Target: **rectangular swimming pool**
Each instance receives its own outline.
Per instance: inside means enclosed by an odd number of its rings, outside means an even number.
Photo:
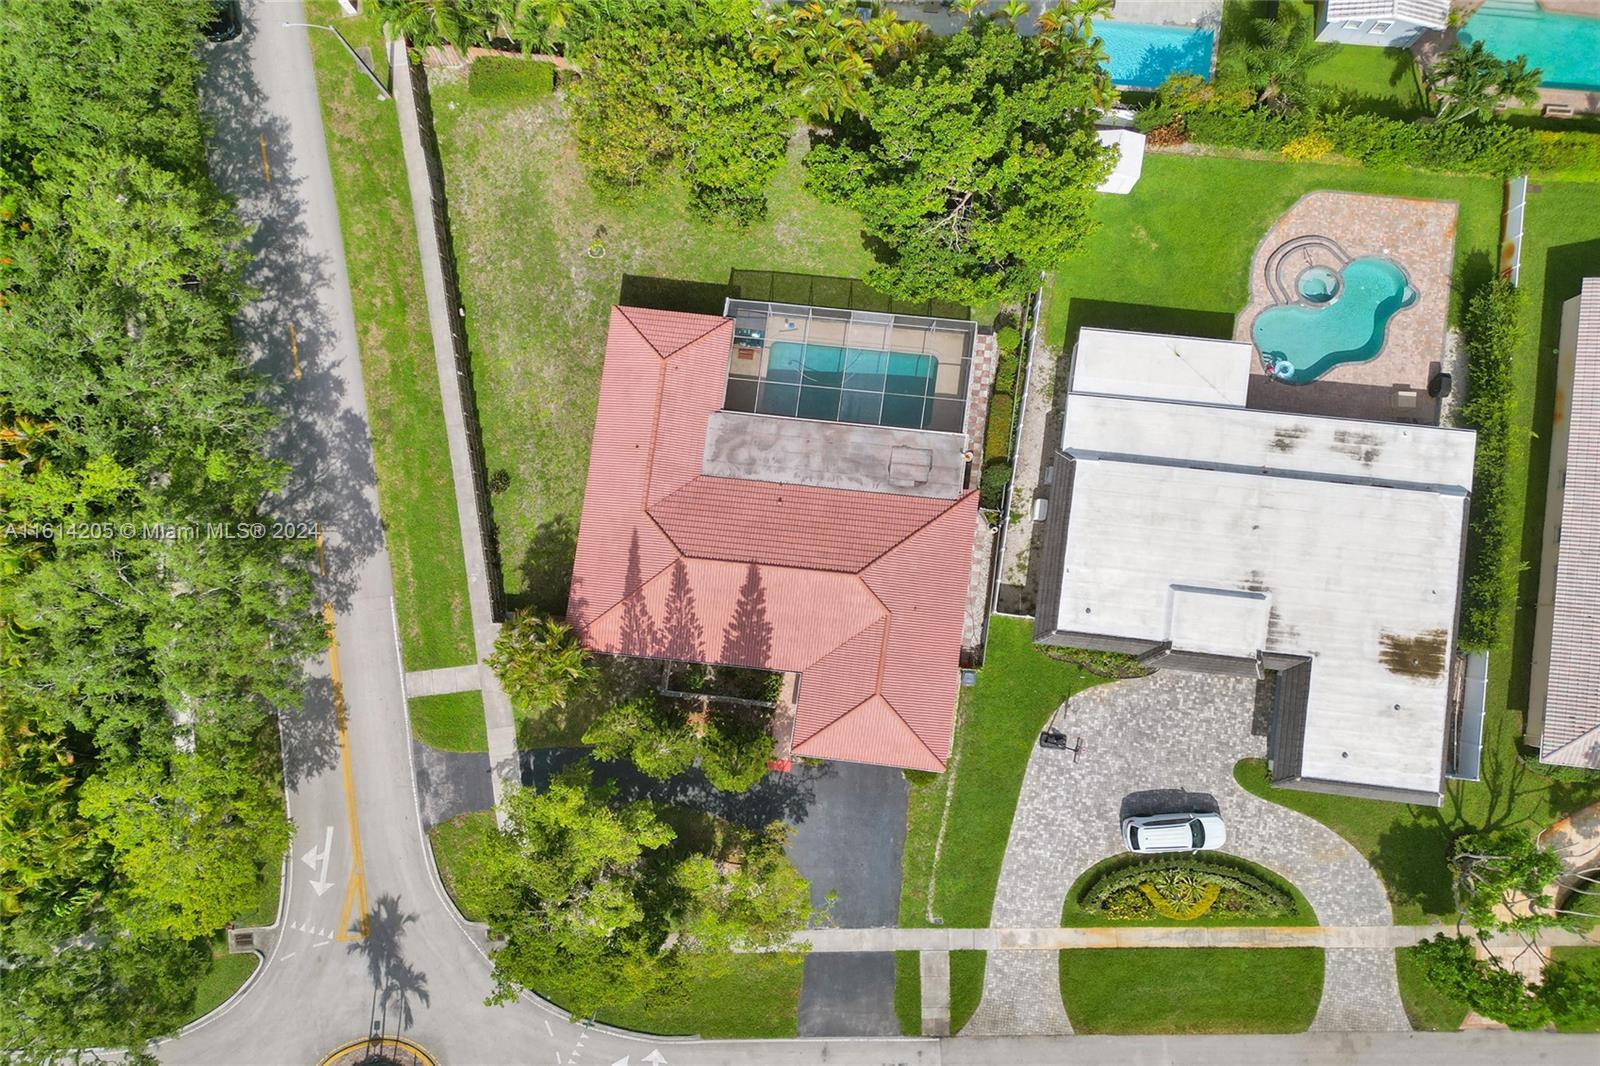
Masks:
[[[938,361],[929,355],[778,341],[770,345],[770,357],[757,408],[760,413],[911,428],[925,428],[932,413],[927,400],[933,395]]]
[[[1519,55],[1527,56],[1530,66],[1541,70],[1543,87],[1592,91],[1600,90],[1600,17],[1589,17],[1546,11],[1533,0],[1489,0],[1471,17],[1460,33],[1461,42],[1482,41],[1490,52],[1503,59],[1513,59]]]
[[[1103,20],[1094,23],[1094,32],[1102,40],[1108,59],[1108,67],[1112,83],[1121,88],[1156,89],[1172,74],[1195,74],[1209,81],[1215,38],[1213,30],[1188,27]]]

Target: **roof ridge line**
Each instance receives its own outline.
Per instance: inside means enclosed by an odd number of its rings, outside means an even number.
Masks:
[[[721,327],[724,322],[731,321],[720,316],[715,316],[718,320],[701,333],[680,344],[669,352],[664,352],[646,335],[640,325],[634,321],[628,313],[629,310],[650,311],[658,309],[616,304],[617,309],[649,347],[665,361],[671,358],[688,346],[697,342]],[[686,312],[662,312],[664,313],[682,315]]]
[[[679,555],[648,576],[642,578],[638,586],[631,592],[626,593],[617,601],[603,611],[588,623],[586,628],[593,628],[597,626],[618,609],[631,597],[641,592],[650,584],[669,570],[677,563],[682,561],[683,556]]]
[[[967,497],[976,493],[976,488],[963,491],[945,507],[866,563],[855,573],[858,575],[864,572],[933,524],[946,516]]]

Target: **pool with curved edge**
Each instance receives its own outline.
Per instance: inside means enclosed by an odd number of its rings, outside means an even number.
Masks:
[[[1320,302],[1280,304],[1261,311],[1251,329],[1252,339],[1261,356],[1264,369],[1275,379],[1291,384],[1308,384],[1341,364],[1368,361],[1382,350],[1389,321],[1395,313],[1413,304],[1418,296],[1401,268],[1388,258],[1364,257],[1350,261],[1341,270],[1332,296]]]

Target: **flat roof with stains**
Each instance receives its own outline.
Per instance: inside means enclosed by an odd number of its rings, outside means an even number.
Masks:
[[[1174,650],[1249,656],[1258,652],[1312,659],[1301,771],[1307,777],[1431,793],[1440,788],[1461,561],[1475,438],[1469,431],[1289,414],[1131,396],[1113,397],[1073,393],[1068,397],[1061,449],[1074,459],[1057,630],[1170,643]]]

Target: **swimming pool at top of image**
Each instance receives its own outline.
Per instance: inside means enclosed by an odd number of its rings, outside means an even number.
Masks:
[[[1398,265],[1385,258],[1365,257],[1350,261],[1339,272],[1334,296],[1322,302],[1282,304],[1264,309],[1251,327],[1252,338],[1273,378],[1292,384],[1308,384],[1340,364],[1367,361],[1381,352],[1392,315],[1415,302],[1417,294]]]
[[[1529,65],[1542,71],[1542,87],[1600,91],[1600,18],[1547,11],[1532,0],[1489,0],[1468,21],[1459,34],[1464,45],[1481,40],[1489,51],[1501,59],[1511,60],[1520,55],[1527,56]]]

